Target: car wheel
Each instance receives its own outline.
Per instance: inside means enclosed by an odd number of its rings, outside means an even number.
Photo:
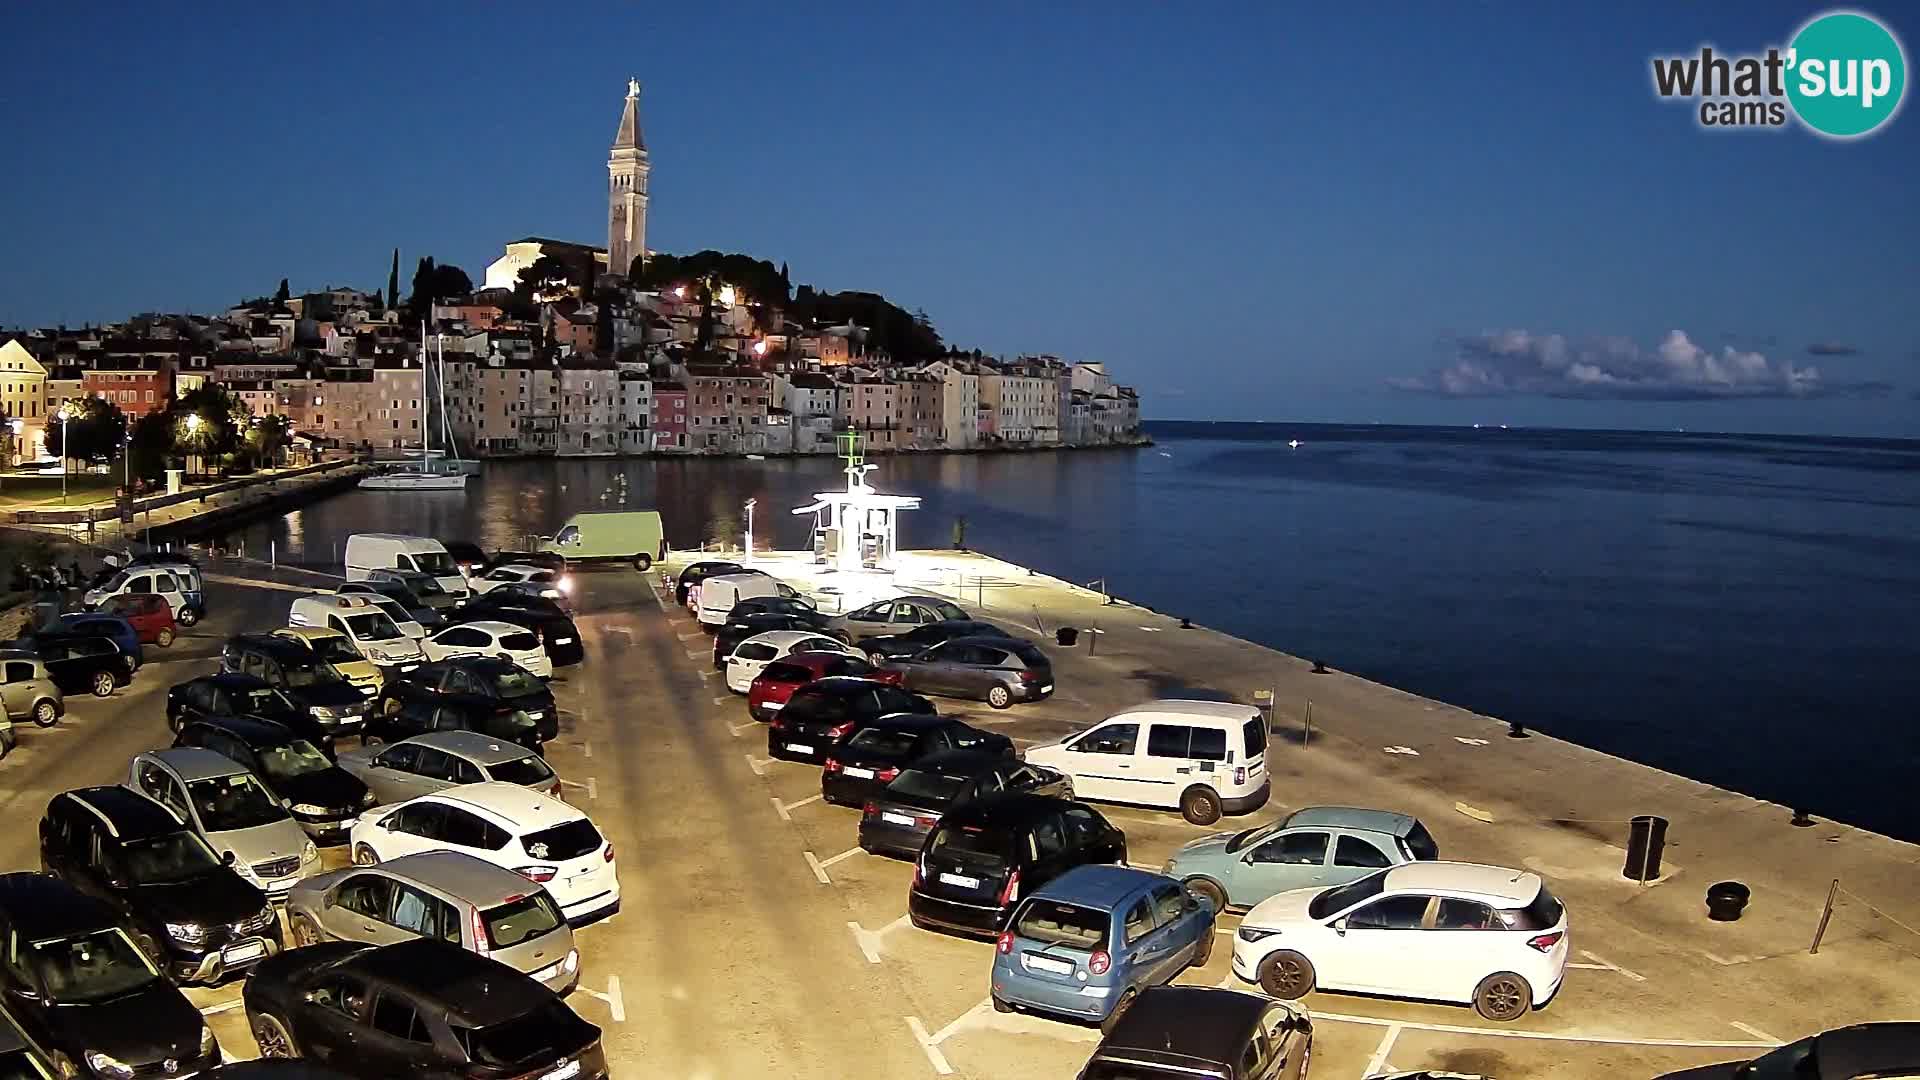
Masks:
[[[271,1014],[260,1014],[254,1018],[251,1027],[261,1057],[269,1059],[277,1058],[286,1059],[296,1058],[300,1056],[285,1023]]]
[[[1202,826],[1212,825],[1222,817],[1222,807],[1218,796],[1210,790],[1202,787],[1189,788],[1182,796],[1180,806],[1184,818],[1190,823]]]
[[[379,864],[380,860],[376,852],[368,845],[364,843],[355,844],[352,854],[352,860],[355,865],[368,866]]]
[[[5,758],[16,746],[16,737],[11,726],[0,728],[0,758]]]
[[[385,741],[380,735],[367,733],[363,732],[360,736],[360,745],[363,747],[372,747],[382,745]]]
[[[637,571],[643,573],[649,570],[652,564],[652,558],[646,554],[642,553],[633,556],[632,561],[633,568]]]
[[[169,627],[163,627],[156,635],[155,643],[160,647],[167,648],[171,646],[176,638],[175,631]]]
[[[1131,1006],[1137,997],[1137,990],[1129,988],[1118,1000],[1108,1015],[1102,1020],[1100,1025],[1103,1035],[1111,1033],[1123,1015]]]
[[[867,653],[868,661],[876,666],[884,665],[889,658],[884,653],[876,651],[871,651]]]
[[[1005,685],[995,685],[989,689],[986,701],[993,709],[1004,709],[1009,707],[1012,703],[1011,691]]]
[[[1268,956],[1258,965],[1257,976],[1262,989],[1271,996],[1283,1000],[1294,1000],[1303,997],[1313,989],[1316,979],[1314,967],[1304,955],[1291,950],[1280,950]]]
[[[1510,1022],[1524,1016],[1531,1008],[1532,989],[1526,978],[1511,972],[1500,972],[1483,979],[1474,992],[1473,1000],[1476,1011],[1485,1018],[1498,1022]]]
[[[1189,892],[1210,902],[1217,916],[1225,913],[1227,906],[1227,897],[1223,886],[1213,879],[1204,877],[1194,877],[1182,882]]]
[[[992,1006],[995,1012],[1002,1013],[1010,1013],[1014,1011],[1014,1007],[1000,998],[996,995],[990,995]]]
[[[1210,960],[1215,944],[1215,936],[1214,927],[1209,925],[1197,944],[1190,964],[1191,968],[1203,968]]]
[[[192,627],[200,620],[200,614],[197,609],[190,606],[184,606],[175,616],[176,621],[180,626]]]
[[[94,674],[91,680],[91,692],[97,697],[108,697],[113,693],[115,686],[115,680],[110,672],[100,671]]]
[[[43,698],[34,705],[32,713],[33,722],[38,726],[44,728],[51,727],[57,723],[59,718],[59,711],[53,701]]]
[[[143,932],[135,931],[131,936],[134,943],[153,963],[157,967],[164,969],[166,965],[166,958],[162,949],[152,936]]]
[[[322,939],[318,926],[308,916],[301,914],[289,918],[289,933],[296,947],[304,947],[320,943]]]

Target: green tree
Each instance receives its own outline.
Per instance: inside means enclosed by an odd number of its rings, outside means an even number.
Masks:
[[[399,267],[399,251],[396,246],[393,250],[387,287],[385,304],[388,309],[396,308],[398,301]]]
[[[122,443],[127,427],[127,418],[117,405],[98,398],[89,398],[69,404],[70,416],[63,422],[57,414],[49,419],[45,437],[48,453],[71,461],[97,462],[111,459]]]
[[[285,307],[290,298],[290,292],[288,279],[282,278],[272,299],[275,307]]]
[[[180,397],[171,409],[174,444],[181,451],[217,461],[230,458],[238,450],[250,413],[245,404],[221,384],[208,382]]]
[[[139,418],[133,425],[129,448],[131,473],[151,481],[160,481],[175,451],[174,428],[176,418],[170,402],[168,410],[151,412]]]
[[[266,416],[250,418],[244,430],[243,445],[245,450],[257,466],[272,466],[277,462],[280,450],[286,445],[292,426],[290,418],[280,414],[270,414]]]

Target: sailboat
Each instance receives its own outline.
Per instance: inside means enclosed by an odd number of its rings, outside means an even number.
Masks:
[[[456,456],[450,464],[434,460],[439,454],[429,448],[430,430],[427,405],[429,389],[427,382],[432,361],[427,350],[426,329],[423,322],[422,333],[422,362],[421,417],[422,443],[419,457],[361,479],[357,486],[363,489],[409,491],[464,491],[469,476]],[[444,353],[442,348],[437,380],[440,393],[444,393]],[[453,446],[450,429],[445,436],[449,447]],[[444,424],[445,404],[442,399],[441,413]]]

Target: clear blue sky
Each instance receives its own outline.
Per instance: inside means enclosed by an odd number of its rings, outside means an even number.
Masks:
[[[11,256],[0,271],[0,324],[101,321],[139,310],[212,310],[275,286],[382,285],[391,247],[460,264],[477,278],[504,242],[530,233],[604,243],[604,162],[629,74],[640,77],[653,172],[650,247],[738,250],[790,264],[797,283],[876,290],[927,313],[954,344],[1107,360],[1157,417],[1644,426],[1920,435],[1920,116],[1911,105],[1876,137],[1843,145],[1799,131],[1710,135],[1651,92],[1650,55],[1783,44],[1817,6],[1387,4],[1339,14],[1298,5],[1218,5],[1200,15],[1163,5],[909,5],[569,5],[538,12],[528,5],[328,5],[291,14],[255,7],[26,6],[8,14],[9,59],[0,69],[0,198]],[[1669,378],[1674,363],[1736,371],[1733,390],[1706,398]],[[1879,11],[1916,54],[1920,19],[1892,5]]]

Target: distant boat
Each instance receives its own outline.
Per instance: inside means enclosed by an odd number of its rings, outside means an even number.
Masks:
[[[418,464],[406,464],[362,478],[357,486],[363,489],[378,490],[437,491],[465,489],[470,474],[463,472],[437,472]]]
[[[1297,439],[1292,439],[1288,444],[1290,448],[1296,449],[1303,444]]]
[[[746,454],[746,460],[755,461],[762,461],[766,460],[764,455],[756,454]]]
[[[422,444],[419,449],[419,456],[405,463],[362,478],[357,487],[370,490],[424,491],[464,490],[471,475],[455,453],[450,461],[444,459],[444,453],[430,448],[430,428],[427,421],[428,375],[433,360],[427,349],[426,328],[422,323],[421,371],[422,379],[421,412]],[[441,393],[444,387],[444,351],[442,345],[441,356]],[[443,400],[442,417],[445,421],[445,408]],[[452,445],[450,430],[446,440]]]
[[[1158,455],[1164,458],[1171,458],[1172,456],[1169,452],[1161,451]]]

